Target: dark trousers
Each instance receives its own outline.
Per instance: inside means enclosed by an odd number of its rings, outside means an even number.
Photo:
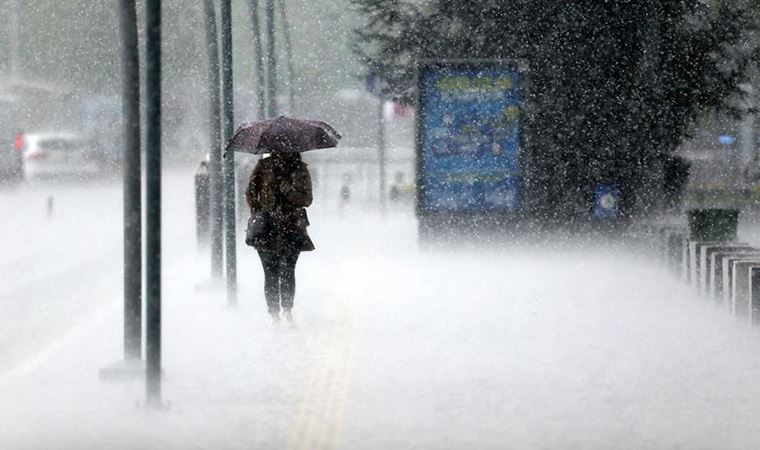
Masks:
[[[277,252],[265,250],[259,250],[258,253],[262,263],[265,279],[264,290],[265,288],[265,296],[269,312],[276,313],[280,311],[280,305],[285,309],[289,309],[293,307],[293,302],[295,291],[295,268],[300,252],[296,250],[289,249],[282,252]]]

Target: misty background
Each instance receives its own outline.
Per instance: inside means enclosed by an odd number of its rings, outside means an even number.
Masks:
[[[120,147],[121,75],[118,12],[115,3],[80,0],[63,2],[33,1],[18,2],[17,11],[19,41],[17,76],[13,76],[12,58],[13,0],[4,0],[0,13],[0,62],[1,71],[8,75],[0,79],[0,92],[23,97],[20,122],[27,132],[55,127],[101,135],[101,139]],[[343,146],[374,146],[377,100],[365,91],[365,70],[351,48],[353,30],[362,26],[363,20],[347,1],[313,2],[285,0],[287,19],[290,24],[293,47],[293,82],[290,86],[280,5],[284,3],[277,2],[276,55],[278,62],[278,101],[280,113],[319,118],[332,124],[344,135]],[[167,160],[198,160],[208,151],[208,109],[207,70],[201,1],[163,1],[163,80],[164,144]],[[249,2],[233,2],[233,27],[235,123],[257,120],[254,53]],[[392,143],[400,137],[410,143],[410,123],[395,123],[387,129]],[[15,127],[3,126],[0,132],[9,143]],[[138,14],[142,42],[144,35],[142,14]],[[293,92],[294,104],[289,105],[290,88]],[[138,1],[138,11],[142,11],[144,3]],[[27,100],[41,97],[46,100]]]
[[[411,67],[407,53],[383,51],[383,40],[370,42],[364,56],[356,47],[374,16],[356,10],[363,3],[386,19],[380,32],[396,33],[431,19],[469,20],[484,27],[420,28],[406,43],[412,50],[429,36],[440,55],[454,54],[486,35],[498,58],[502,41],[490,31],[514,31],[504,24],[519,19],[529,33],[553,36],[536,60],[543,65],[543,86],[560,87],[542,99],[550,108],[571,97],[587,99],[596,120],[628,114],[628,104],[615,94],[617,79],[593,79],[612,65],[618,75],[640,62],[639,18],[661,19],[643,5],[707,5],[696,0],[627,0],[600,2],[581,0],[277,0],[278,112],[324,120],[342,132],[340,148],[307,153],[314,185],[309,232],[318,250],[299,259],[295,328],[272,328],[267,317],[260,260],[238,233],[239,303],[231,308],[218,281],[211,278],[212,252],[198,235],[196,168],[210,148],[208,73],[202,0],[163,0],[162,155],[166,165],[163,189],[162,300],[166,411],[145,413],[143,377],[124,383],[100,382],[99,373],[123,354],[125,248],[136,243],[124,238],[123,189],[118,168],[123,153],[118,3],[114,0],[0,0],[0,149],[12,150],[16,132],[71,131],[97,141],[113,165],[112,178],[7,183],[0,190],[0,346],[0,448],[507,448],[751,448],[760,438],[760,355],[758,330],[682,281],[680,272],[663,261],[657,242],[640,232],[647,224],[635,223],[630,233],[545,232],[519,242],[520,227],[505,226],[492,235],[443,222],[464,240],[437,238],[438,249],[425,247],[415,212],[413,112],[400,106],[414,96],[403,86],[387,90],[387,184],[407,176],[392,188],[379,182],[378,98],[367,92],[367,54]],[[738,241],[760,248],[760,220],[753,199],[760,199],[755,113],[738,117],[706,107],[698,110],[687,137],[665,130],[676,148],[667,148],[693,164],[686,204],[706,205],[705,193],[728,192],[723,206],[749,201],[738,226]],[[631,150],[616,120],[580,121],[568,103],[549,109],[534,137],[564,157],[592,155],[611,136],[604,158]],[[235,124],[257,119],[256,76],[249,0],[233,2]],[[557,159],[538,154],[548,176],[542,183],[549,208],[590,215],[583,184],[565,183],[555,170]],[[760,1],[712,2],[696,28],[709,50],[723,42],[756,47],[758,30],[727,27],[719,38],[706,25],[721,4],[739,5],[759,19]],[[745,112],[755,106],[760,78],[753,67],[741,84]],[[291,30],[294,56],[290,84],[281,12],[283,4]],[[145,57],[145,0],[138,5],[141,59]],[[408,4],[421,8],[413,24],[392,13]],[[659,199],[656,184],[634,177],[631,186]],[[609,64],[621,41],[634,50],[623,63]],[[529,13],[517,19],[505,8],[497,18],[482,11],[517,5]],[[556,6],[554,22],[534,20],[542,5]],[[631,157],[619,164],[634,175],[648,172]],[[606,26],[590,46],[587,32],[606,20]],[[664,218],[683,221],[683,211],[676,206]],[[648,86],[649,65],[634,82]],[[624,18],[614,6],[627,5],[635,14]],[[590,165],[578,158],[579,173],[587,175]],[[707,87],[702,91],[719,98],[725,92]],[[652,140],[647,151],[660,150],[661,141]]]

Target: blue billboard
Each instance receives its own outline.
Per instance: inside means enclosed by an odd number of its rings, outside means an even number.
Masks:
[[[453,66],[429,65],[421,67],[419,75],[420,115],[418,126],[418,179],[421,191],[418,198],[420,211],[465,212],[500,211],[513,211],[519,208],[520,164],[520,72],[516,66],[489,64],[458,64]]]

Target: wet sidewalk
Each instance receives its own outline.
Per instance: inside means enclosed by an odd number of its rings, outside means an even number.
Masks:
[[[676,280],[620,248],[612,252],[567,245],[561,251],[538,248],[420,251],[417,246],[412,216],[314,215],[312,234],[318,249],[299,260],[295,327],[270,327],[263,300],[261,268],[253,251],[240,247],[240,296],[237,308],[226,307],[223,293],[203,286],[209,262],[205,253],[171,247],[165,263],[164,326],[165,412],[145,411],[143,382],[109,383],[98,381],[98,370],[121,355],[120,297],[111,293],[100,313],[0,379],[0,448],[335,448],[358,449],[417,448],[751,448],[760,436],[754,421],[760,411],[760,338],[756,331],[739,327],[719,309],[702,302]]]

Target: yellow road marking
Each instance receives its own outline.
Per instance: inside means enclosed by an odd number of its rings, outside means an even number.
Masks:
[[[342,436],[344,415],[348,392],[348,378],[347,376],[346,386],[342,390],[338,399],[338,409],[339,413],[335,420],[333,437],[330,443],[331,444],[330,448],[337,449],[340,443],[340,437]],[[349,376],[353,370],[354,357],[356,345],[355,339],[351,339],[345,361],[346,362],[345,371]]]
[[[339,285],[329,300],[327,315],[327,328],[318,338],[313,360],[297,416],[290,431],[287,449],[336,449],[340,447],[344,416],[355,351],[356,312],[357,304],[362,298],[366,279],[360,268],[355,263],[340,270]]]
[[[342,419],[344,411],[339,408],[340,404],[340,399],[345,396],[348,389],[348,382],[350,375],[347,369],[348,364],[346,347],[354,341],[349,331],[353,331],[351,327],[353,323],[353,316],[352,311],[348,310],[343,312],[347,315],[343,317],[343,326],[340,331],[344,334],[340,337],[342,344],[336,351],[332,366],[332,377],[327,378],[330,385],[329,401],[322,416],[323,425],[318,440],[319,443],[324,443],[324,447],[329,448],[336,448],[329,445],[331,442],[335,441],[337,437],[336,426],[338,420]]]

